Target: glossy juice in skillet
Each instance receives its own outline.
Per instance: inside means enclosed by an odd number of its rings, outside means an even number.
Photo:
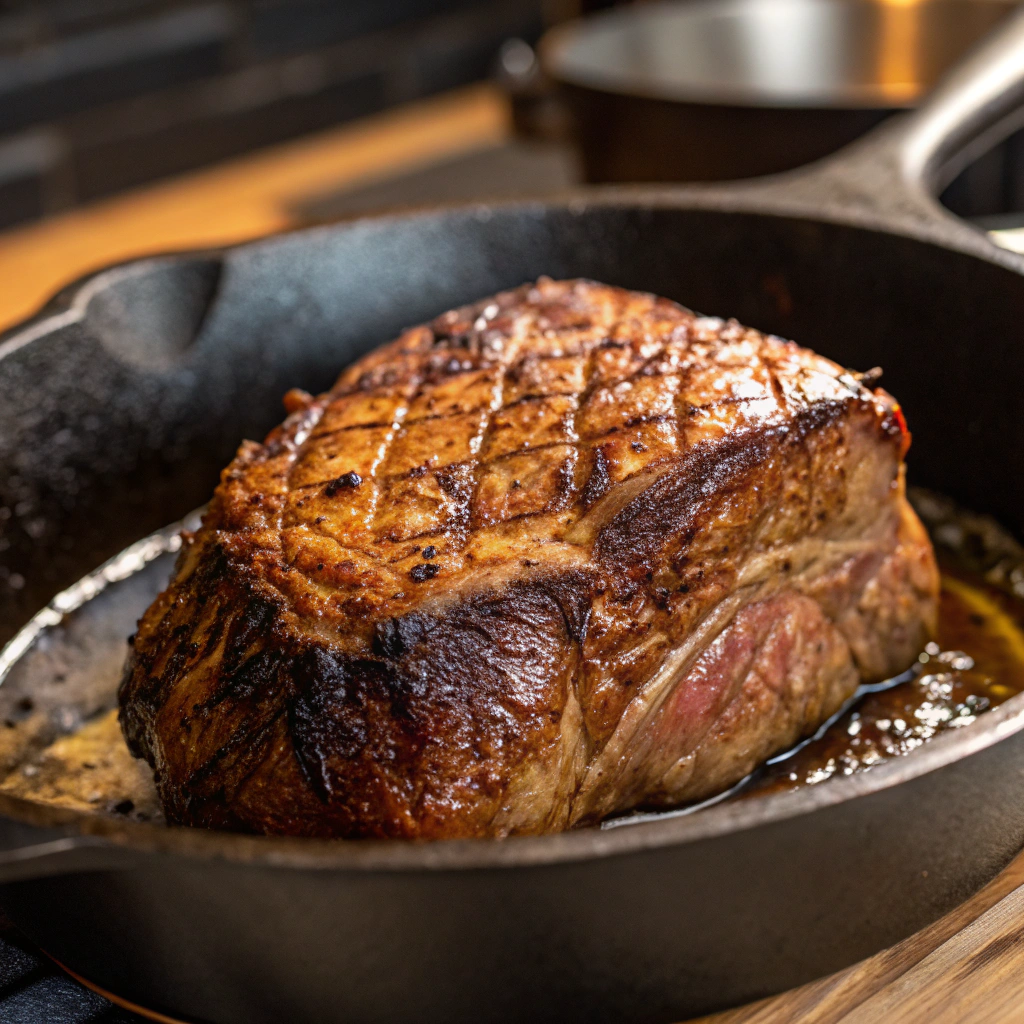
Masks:
[[[892,758],[907,756],[943,732],[972,725],[981,714],[1024,690],[1024,613],[1019,600],[992,586],[948,557],[942,563],[942,585],[937,636],[920,655],[917,664],[893,685],[880,688],[865,687],[862,697],[812,739],[754,772],[731,798],[748,798],[824,783],[833,778],[865,771]]]
[[[889,759],[906,756],[948,729],[972,725],[984,712],[1024,690],[1024,603],[986,581],[984,577],[944,551],[937,639],[917,662],[891,686],[872,687],[812,737],[760,767],[723,797],[733,800],[815,785],[871,769]],[[124,743],[110,688],[100,710],[85,717],[65,712],[65,719],[76,721],[69,731],[54,728],[55,715],[22,699],[0,731],[0,792],[39,803],[142,821],[159,821],[164,818],[148,764],[134,758]],[[648,815],[642,812],[606,820],[610,827],[642,820]],[[699,812],[705,804],[685,804],[680,810],[687,813]]]

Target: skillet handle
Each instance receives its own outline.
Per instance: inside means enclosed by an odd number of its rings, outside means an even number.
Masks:
[[[1019,7],[958,64],[915,111],[891,119],[847,147],[817,163],[774,178],[750,183],[755,190],[771,193],[775,199],[791,200],[785,205],[817,210],[837,208],[864,224],[898,230],[902,226],[920,231],[921,227],[940,225],[947,235],[955,223],[971,234],[979,234],[961,223],[938,203],[936,196],[957,172],[1024,122],[1024,6]]]
[[[906,117],[898,127],[893,145],[905,179],[935,195],[974,159],[1024,123],[1024,6],[1019,8],[948,74],[918,109]],[[878,140],[884,153],[888,140]]]

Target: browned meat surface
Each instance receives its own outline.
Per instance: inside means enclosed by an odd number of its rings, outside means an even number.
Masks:
[[[558,830],[630,808],[674,804],[714,794],[817,727],[858,685],[905,669],[935,628],[938,579],[929,542],[904,496],[902,459],[910,439],[892,397],[803,348],[730,322],[699,317],[666,300],[592,283],[541,281],[417,327],[349,368],[325,396],[288,395],[289,418],[261,444],[246,442],[226,471],[201,529],[186,545],[172,584],[142,618],[121,690],[121,722],[132,750],[153,764],[168,820],[184,824],[311,836],[489,836]]]

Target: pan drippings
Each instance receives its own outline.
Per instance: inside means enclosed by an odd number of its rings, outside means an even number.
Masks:
[[[162,814],[149,766],[133,757],[125,744],[117,719],[116,708],[102,713],[71,734],[59,737],[40,751],[27,744],[25,761],[5,776],[0,784],[0,791],[19,797],[61,807],[128,816],[136,820],[162,820]],[[9,735],[20,733],[24,727],[3,730]]]
[[[1024,549],[991,520],[964,511],[940,496],[917,490],[910,497],[934,540],[943,573],[939,634],[909,671],[890,683],[865,688],[837,718],[796,749],[773,759],[732,791],[725,799],[747,799],[830,781],[909,754],[945,731],[967,728],[988,710],[1024,690]],[[143,543],[56,599],[26,653],[12,661],[0,691],[0,792],[52,805],[149,821],[162,819],[150,769],[129,754],[117,722],[115,698],[126,637],[140,612],[165,583],[178,546],[176,531],[167,530]],[[605,822],[606,827],[652,818],[643,812]]]
[[[1024,690],[1024,606],[954,563],[945,565],[943,573],[938,638],[919,657],[918,663],[894,685],[866,688],[854,704],[810,741],[792,752],[774,758],[737,791],[734,798],[746,798],[827,782],[830,778],[862,772],[886,760],[907,755],[942,732],[969,726],[985,711]]]

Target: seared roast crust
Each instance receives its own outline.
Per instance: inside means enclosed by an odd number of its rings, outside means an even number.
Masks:
[[[699,317],[666,300],[592,283],[540,281],[416,327],[348,369],[327,395],[288,395],[291,416],[260,445],[248,441],[228,468],[198,534],[187,542],[172,583],[141,620],[121,689],[121,719],[129,745],[154,766],[169,821],[295,835],[429,837],[551,831],[631,807],[699,798],[737,781],[760,760],[811,731],[853,691],[859,676],[878,678],[905,668],[934,626],[938,582],[930,547],[902,494],[902,461],[909,439],[893,399],[811,352],[729,322]]]

